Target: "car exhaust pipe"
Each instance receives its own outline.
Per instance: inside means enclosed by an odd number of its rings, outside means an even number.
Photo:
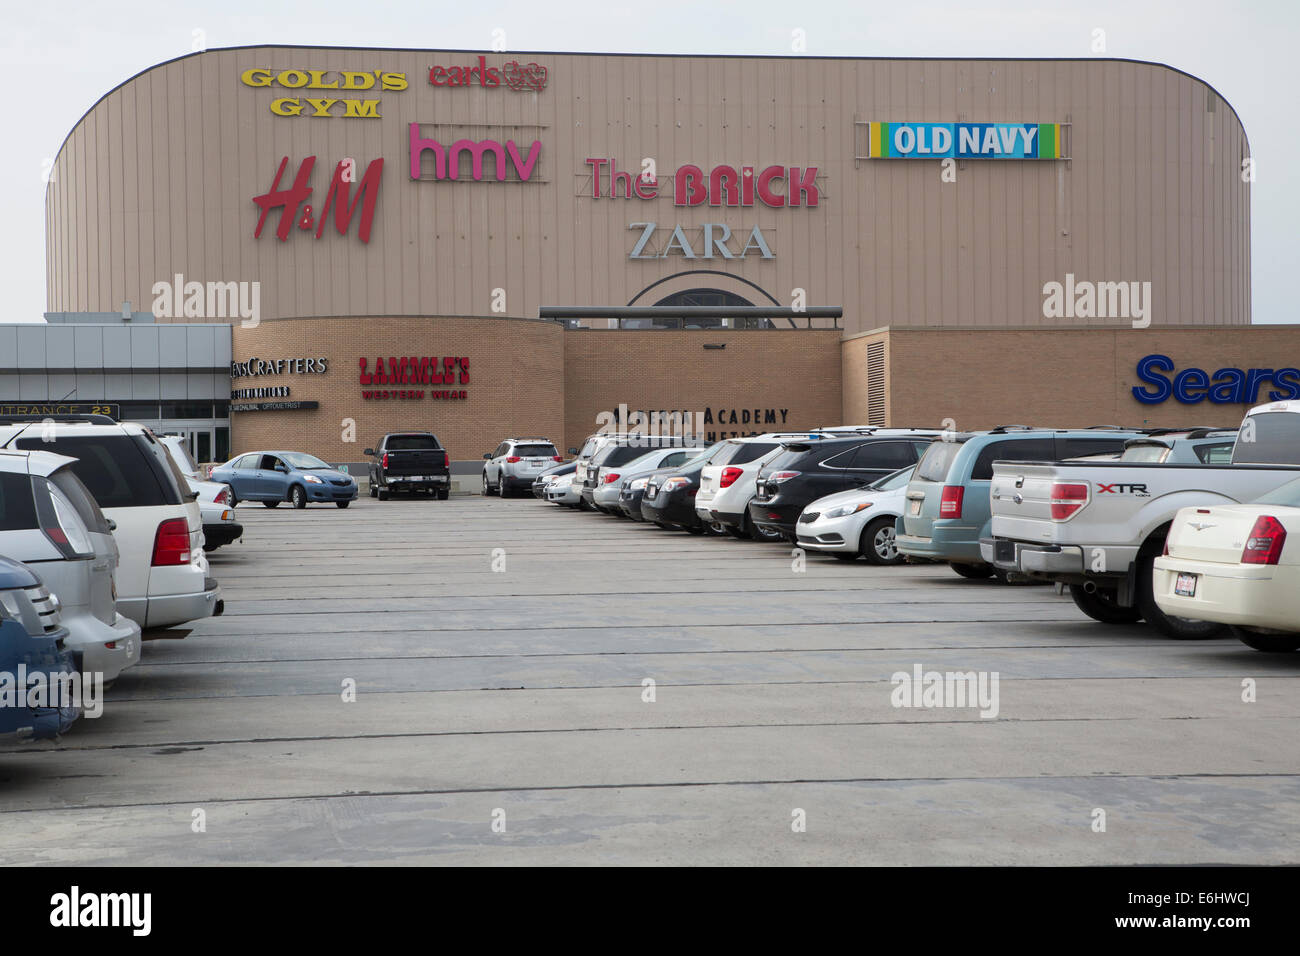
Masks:
[[[1091,595],[1096,593],[1097,587],[1095,583],[1091,581],[1087,581],[1083,586],[1085,593]]]

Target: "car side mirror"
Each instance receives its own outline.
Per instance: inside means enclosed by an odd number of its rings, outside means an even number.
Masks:
[[[484,453],[482,457],[485,459],[489,460],[493,457],[491,453]]]
[[[363,454],[366,456],[374,456],[376,453],[373,448],[366,448]]]
[[[578,453],[578,449],[575,447],[570,447],[567,452],[569,455],[576,456]]]
[[[192,492],[188,492],[186,496],[189,501],[196,501],[199,497],[199,492],[195,491],[190,491]]]
[[[107,526],[109,531],[112,532],[116,531],[117,527],[117,524],[115,520],[106,518]]]
[[[282,473],[288,474],[289,470],[287,466],[282,464],[276,466],[275,470]]]

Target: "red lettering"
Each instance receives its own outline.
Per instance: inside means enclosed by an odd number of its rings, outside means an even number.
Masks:
[[[584,160],[584,164],[591,166],[593,170],[593,187],[592,198],[601,198],[601,169],[604,164],[613,161],[605,159],[588,158]]]
[[[731,166],[723,165],[714,167],[710,174],[710,205],[715,206],[723,205],[725,196],[725,204],[729,206],[739,205],[739,199],[738,178],[736,170]]]
[[[757,188],[758,196],[766,205],[779,208],[786,205],[786,197],[771,190],[770,183],[775,179],[783,178],[785,173],[784,168],[779,166],[768,166],[758,175]]]
[[[359,360],[360,371],[359,376],[359,384],[363,385],[370,385],[374,383],[371,375],[367,373],[367,359],[362,356]]]
[[[334,222],[336,230],[340,235],[346,234],[357,206],[361,205],[361,215],[358,236],[365,243],[369,243],[384,161],[381,157],[371,161],[359,182],[356,197],[351,197],[351,183],[342,180],[344,166],[342,162],[337,165],[331,180],[317,226],[316,238],[320,238],[323,233],[332,205],[334,209]]]
[[[747,207],[753,206],[754,202],[754,167],[750,166],[742,166],[741,189],[741,205]]]
[[[469,364],[469,357],[462,357],[459,359],[460,371],[459,384],[469,384],[469,376],[468,372]],[[464,397],[463,392],[461,397]]]
[[[674,204],[678,206],[688,205],[693,206],[703,203],[707,198],[707,189],[703,184],[703,172],[698,166],[688,164],[681,167],[677,170],[675,178]]]
[[[815,182],[818,167],[811,167],[804,169],[797,167],[791,167],[789,175],[789,205],[793,207],[801,206],[806,196],[808,207],[817,207],[819,199],[819,192]]]
[[[442,86],[446,85],[445,81],[447,76],[446,70],[440,66],[435,66],[430,69],[429,82],[435,86]]]
[[[313,193],[312,187],[307,185],[315,162],[316,156],[309,156],[300,166],[292,187],[286,190],[279,189],[282,175],[288,163],[287,155],[281,161],[269,192],[259,196],[254,196],[253,201],[262,209],[254,234],[255,238],[260,237],[265,220],[271,209],[282,208],[282,213],[275,235],[282,241],[286,241],[301,204]]]

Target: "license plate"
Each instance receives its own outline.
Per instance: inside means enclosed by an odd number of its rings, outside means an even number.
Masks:
[[[909,514],[914,516],[920,514],[922,501],[919,499],[911,499],[909,502]]]
[[[1174,591],[1176,595],[1181,596],[1191,597],[1195,596],[1196,587],[1198,575],[1187,573],[1179,573],[1176,579]]]

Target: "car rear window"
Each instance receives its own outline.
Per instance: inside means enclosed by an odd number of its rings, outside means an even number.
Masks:
[[[532,457],[542,457],[551,458],[556,456],[557,452],[553,445],[545,444],[529,444],[525,445],[515,445],[513,454],[518,456],[527,458]]]
[[[777,442],[746,442],[736,444],[736,450],[728,459],[726,463],[735,465],[753,462],[779,447]]]
[[[437,450],[441,448],[435,436],[429,435],[415,434],[413,435],[392,435],[388,437],[386,447],[389,450]]]
[[[855,448],[858,443],[842,442],[828,442],[824,443],[802,443],[786,444],[784,451],[774,457],[763,469],[767,472],[781,470],[793,467],[805,461],[811,456],[828,459],[835,455]]]
[[[107,520],[91,494],[70,466],[56,470],[47,479],[62,491],[66,498],[71,502],[87,529],[93,532],[106,534],[111,533]]]
[[[1279,411],[1262,413],[1250,416],[1244,422],[1233,450],[1232,463],[1300,464],[1300,413]]]
[[[1123,462],[1163,463],[1172,451],[1169,447],[1162,444],[1139,444],[1126,447],[1119,460]]]
[[[647,453],[645,448],[626,445],[611,445],[597,456],[592,462],[600,466],[616,466],[625,464],[643,456]]]
[[[105,434],[88,436],[61,436],[53,443],[42,442],[41,438],[19,439],[18,446],[25,449],[52,451],[78,459],[71,467],[101,508],[136,507],[181,504],[180,491],[162,465],[142,444],[146,438],[119,434]]]
[[[996,460],[1025,461],[1056,461],[1056,443],[1052,437],[1045,438],[1009,439],[991,442],[980,451],[972,468],[971,480],[991,480],[993,473],[992,463]]]
[[[1205,444],[1197,446],[1194,450],[1200,461],[1207,464],[1227,464],[1231,462],[1234,442],[1230,441]]]
[[[0,473],[0,531],[27,530],[39,527],[36,510],[30,479],[26,474]]]
[[[934,482],[945,482],[951,466],[964,444],[960,441],[933,441],[922,457],[915,471],[915,477],[922,480]]]

